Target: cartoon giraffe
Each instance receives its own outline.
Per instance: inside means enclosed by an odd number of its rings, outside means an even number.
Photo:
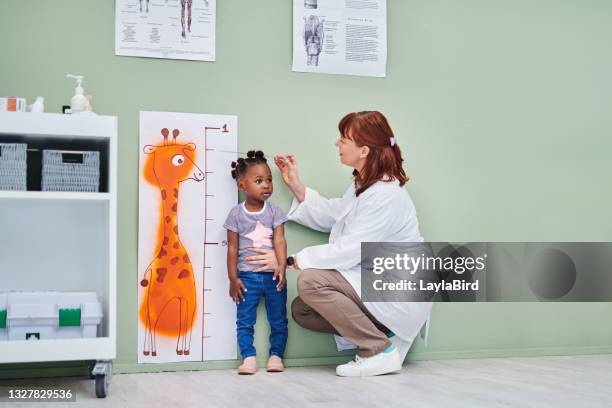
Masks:
[[[177,336],[176,355],[190,355],[191,331],[195,320],[197,305],[195,278],[188,253],[180,241],[178,225],[179,183],[190,179],[198,182],[204,180],[205,175],[195,163],[195,143],[177,144],[176,139],[180,133],[178,129],[172,130],[173,140],[168,140],[169,131],[165,128],[161,130],[164,139],[162,145],[146,145],[143,150],[148,155],[144,168],[144,176],[147,181],[160,189],[161,208],[155,257],[146,269],[140,285],[145,288],[145,295],[140,306],[139,317],[146,329],[143,350],[143,355],[157,356],[156,339],[157,334],[170,337]]]

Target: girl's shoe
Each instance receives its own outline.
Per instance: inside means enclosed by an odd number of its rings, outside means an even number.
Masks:
[[[267,365],[267,371],[270,372],[283,372],[284,370],[284,366],[282,360],[279,356],[275,355],[271,355],[269,358]]]
[[[255,374],[257,370],[257,365],[255,356],[251,356],[244,359],[242,364],[238,367],[237,373],[241,375],[248,375]]]

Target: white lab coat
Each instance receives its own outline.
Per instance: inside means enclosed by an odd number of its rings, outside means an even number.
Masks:
[[[361,242],[422,242],[414,205],[407,191],[396,180],[389,182],[379,181],[356,197],[354,183],[352,183],[341,198],[326,199],[316,191],[307,187],[304,200],[300,203],[294,198],[288,214],[289,219],[316,230],[330,233],[328,244],[308,247],[296,254],[298,265],[302,270],[310,268],[338,270],[361,297]],[[426,342],[429,325],[429,319],[432,306],[432,302],[364,302],[366,308],[384,325],[405,341],[412,342],[421,330],[423,338]],[[342,340],[337,338],[338,348],[342,348]]]

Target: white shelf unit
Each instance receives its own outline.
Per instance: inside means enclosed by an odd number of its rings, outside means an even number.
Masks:
[[[97,201],[95,200],[110,201],[111,197],[109,193],[74,192],[54,192],[32,191],[0,191],[0,199],[26,199],[24,200],[33,199],[42,199],[53,200],[57,199],[62,200],[90,200]]]
[[[53,290],[58,291],[95,291],[102,305],[104,316],[96,338],[43,340],[0,341],[0,363],[50,362],[54,361],[113,360],[116,356],[116,227],[117,118],[108,116],[17,113],[0,113],[0,143],[20,142],[37,149],[54,148],[65,150],[101,150],[101,184],[99,193],[24,191],[0,191],[0,223],[2,230],[0,237],[0,292]]]

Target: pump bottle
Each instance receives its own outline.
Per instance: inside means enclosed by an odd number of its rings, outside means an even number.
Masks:
[[[75,95],[71,99],[71,110],[72,114],[79,113],[84,111],[88,103],[86,98],[84,95],[84,90],[81,85],[82,84],[83,76],[77,75],[67,74],[66,77],[75,79],[77,82],[77,86],[75,89]]]

